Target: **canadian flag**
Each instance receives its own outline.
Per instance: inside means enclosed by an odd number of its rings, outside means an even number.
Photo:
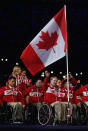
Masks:
[[[66,20],[66,7],[64,6],[50,21],[37,35],[29,44],[25,49],[22,54],[21,57],[20,57],[24,64],[31,73],[33,75],[34,75],[44,68],[60,59],[66,55],[67,43],[67,37]]]

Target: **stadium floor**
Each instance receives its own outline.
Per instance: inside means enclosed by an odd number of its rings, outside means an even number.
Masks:
[[[69,125],[54,125],[56,126],[50,125],[45,126],[47,125],[44,126],[40,125],[31,125],[17,124],[2,124],[1,126],[0,124],[0,128],[2,128],[6,129],[4,128],[8,129],[6,128],[13,129],[14,128],[15,129],[19,128],[17,129],[21,128],[19,129],[28,129],[39,130],[43,129],[41,130],[45,129],[43,130],[47,129],[51,129],[49,130],[54,129],[61,129],[59,130],[63,129],[61,130],[66,129],[69,130],[67,129],[71,130],[72,129],[73,130],[74,129],[78,130],[76,129],[80,129],[84,130],[84,129],[88,130],[88,126],[86,126],[82,125],[84,126],[79,125],[81,126],[77,126],[73,125],[75,126]]]

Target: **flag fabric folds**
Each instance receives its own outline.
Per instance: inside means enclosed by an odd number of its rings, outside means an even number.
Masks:
[[[66,55],[67,43],[67,35],[66,20],[65,11],[65,7],[63,7],[49,22],[37,35],[29,44],[24,50],[22,53],[20,57],[22,61],[27,68],[30,72],[33,76],[34,75],[40,71],[44,68],[60,59]]]

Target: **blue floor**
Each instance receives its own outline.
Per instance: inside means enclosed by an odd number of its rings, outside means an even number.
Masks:
[[[54,125],[46,125],[48,126],[44,125],[46,126],[38,125],[29,125],[15,124],[10,125],[12,124],[9,125],[7,124],[2,125],[4,124],[0,125],[0,128],[13,128],[17,129],[15,128],[26,129],[37,129],[35,130],[42,129],[51,129],[49,130],[54,129],[71,129],[69,130],[74,129],[83,129],[81,130],[85,129],[88,130],[88,126],[80,126],[82,125],[78,126],[73,125],[75,126],[68,125],[64,125],[62,126],[58,125],[52,126]]]

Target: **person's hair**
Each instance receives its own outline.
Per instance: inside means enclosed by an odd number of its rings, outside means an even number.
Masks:
[[[12,79],[16,80],[16,77],[12,76],[8,79],[11,80]]]
[[[81,86],[81,83],[77,83],[74,87],[74,91],[78,90]]]
[[[12,75],[13,74],[16,72],[17,68],[21,68],[21,67],[17,65],[13,67]]]
[[[22,70],[22,72],[27,70],[22,68],[21,70]]]
[[[67,83],[67,79],[63,81],[63,85]],[[72,83],[70,79],[69,82],[70,83]]]
[[[57,77],[57,76],[54,76],[50,77],[50,83],[53,78],[59,79]]]
[[[42,80],[41,78],[37,78],[35,81],[35,83],[39,80],[43,81]]]

